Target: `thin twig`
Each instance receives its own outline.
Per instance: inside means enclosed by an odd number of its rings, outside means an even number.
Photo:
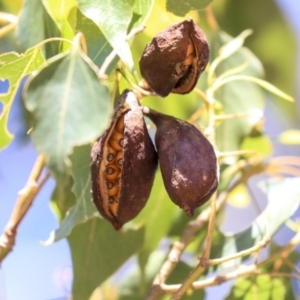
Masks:
[[[257,151],[251,150],[239,150],[235,151],[221,152],[216,153],[219,159],[226,157],[232,156],[249,155],[253,155],[257,154]]]
[[[244,113],[236,113],[230,114],[216,115],[215,118],[216,121],[224,121],[233,119],[242,118],[252,117],[255,116],[255,117],[257,116],[257,112],[248,112]]]
[[[285,174],[297,177],[300,177],[300,172],[299,168],[297,168],[289,166],[280,165],[276,165],[273,163],[269,164],[268,164],[265,171],[272,176],[274,176],[274,174]]]
[[[196,87],[193,91],[197,93],[197,95],[201,97],[203,101],[207,104],[211,104],[210,103],[209,99],[208,99],[206,94],[201,90],[197,88]]]
[[[0,24],[4,24],[4,25],[12,23],[17,23],[18,19],[18,17],[12,14],[7,13],[3,12],[0,12]]]
[[[263,266],[272,262],[278,259],[283,259],[287,257],[300,243],[300,231],[295,234],[295,235],[290,241],[287,245],[282,248],[277,252],[272,255],[267,259],[260,263],[259,264],[258,266]]]
[[[202,289],[211,286],[219,285],[224,282],[245,276],[247,276],[253,274],[258,274],[259,270],[258,272],[257,268],[255,264],[247,266],[245,265],[241,265],[235,270],[227,273],[227,274],[220,276],[221,275],[216,275],[211,277],[207,279],[202,280],[193,282],[190,287],[191,289],[196,290]],[[169,285],[163,284],[157,287],[157,295],[161,296],[165,294],[172,293],[176,292],[180,286],[180,284]],[[170,300],[180,299],[173,296]],[[156,299],[158,298],[154,298],[152,299]]]
[[[208,265],[206,264],[209,259],[212,244],[213,240],[213,234],[215,226],[216,208],[216,194],[214,194],[211,198],[211,203],[210,208],[211,206],[211,211],[209,219],[209,223],[208,230],[205,247],[204,251],[201,258],[200,259],[201,266],[205,267]]]
[[[2,24],[6,25],[1,28],[0,29],[0,38],[4,37],[15,29],[17,25],[18,17],[14,15],[2,12],[0,12],[0,24]]]
[[[296,273],[300,276],[300,269],[292,262],[288,259],[287,258],[283,258],[282,261]]]
[[[206,224],[208,222],[211,211],[211,205],[204,210],[200,214],[195,220],[189,222],[185,227],[179,241],[174,243],[170,250],[166,260],[163,264],[160,270],[153,281],[153,285],[146,299],[151,300],[157,299],[161,295],[162,287],[169,276],[176,266],[179,261],[182,254],[185,249],[194,239],[196,235]],[[234,184],[219,194],[219,195],[216,201],[216,210],[219,210],[225,202],[229,193],[240,183],[237,180]]]
[[[16,28],[17,23],[11,23],[1,28],[0,29],[0,38],[1,38],[7,35],[11,32]]]
[[[238,258],[242,257],[247,256],[253,253],[258,252],[268,244],[270,240],[269,238],[266,238],[254,246],[247,249],[234,254],[229,256],[210,260],[207,262],[208,266],[218,265],[225,262]]]
[[[38,185],[38,180],[45,165],[45,155],[39,155],[36,161],[31,173],[25,186],[18,194],[18,197],[15,206],[8,222],[0,238],[0,264],[10,251],[12,251],[15,241],[18,227],[21,222],[28,211],[31,205],[37,194],[41,188],[48,178],[50,174],[46,174]]]
[[[272,277],[283,277],[295,279],[299,281],[300,281],[300,276],[299,276],[295,274],[288,273],[282,272],[265,272],[258,274],[261,275],[266,275]]]
[[[216,204],[216,194],[214,194],[211,199],[211,203],[210,207],[211,211],[209,217],[208,231],[206,239],[205,248],[202,256],[199,263],[196,267],[186,278],[182,283],[179,288],[176,292],[172,297],[171,300],[176,300],[181,299],[185,292],[190,288],[193,283],[203,272],[209,265],[209,259],[213,238],[213,234],[215,226]]]
[[[274,157],[270,159],[270,162],[274,162],[274,163],[287,165],[288,164],[295,165],[300,167],[300,159],[299,157],[291,156],[277,156],[279,157]]]

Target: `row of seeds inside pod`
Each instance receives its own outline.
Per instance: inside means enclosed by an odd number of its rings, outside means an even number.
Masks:
[[[118,120],[114,129],[108,142],[106,161],[106,167],[104,177],[105,177],[107,190],[109,210],[114,216],[117,216],[118,204],[118,196],[120,188],[121,180],[121,174],[123,162],[123,153],[124,131],[124,116],[121,116]]]

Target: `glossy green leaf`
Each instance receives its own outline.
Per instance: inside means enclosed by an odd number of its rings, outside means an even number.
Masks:
[[[91,187],[90,164],[90,157],[91,145],[86,145],[84,146],[75,148],[73,153],[70,157],[72,165],[72,175],[74,180],[74,184],[72,189],[76,197],[76,204],[70,209],[60,225],[60,227],[51,233],[49,239],[42,244],[47,245],[56,242],[67,237],[75,226],[84,222],[95,216],[99,216],[99,214],[91,200],[91,193],[90,191]]]
[[[300,143],[300,130],[292,129],[282,132],[279,136],[279,140],[282,144],[293,145],[299,145]]]
[[[194,10],[202,10],[206,8],[213,0],[167,0],[166,5],[166,10],[178,16],[185,16],[189,11]]]
[[[110,114],[109,98],[107,88],[99,82],[94,65],[87,57],[82,54],[78,46],[74,45],[70,52],[61,56],[53,61],[34,76],[30,78],[25,94],[25,105],[32,115],[32,120],[33,128],[31,134],[34,142],[38,151],[47,155],[49,167],[56,176],[61,173],[66,173],[70,165],[69,155],[72,151],[73,147],[82,145],[90,142],[102,134],[108,125]]]
[[[231,236],[227,236],[223,250],[222,256],[226,256],[244,250],[253,246],[265,238],[272,237],[283,224],[294,214],[300,203],[300,178],[287,178],[283,180],[275,183],[271,180],[264,180],[264,187],[268,200],[268,204],[264,211],[256,218],[249,228],[237,234]],[[226,263],[226,266],[232,265],[241,260],[239,259]],[[284,205],[282,205],[282,201],[284,201]]]
[[[247,81],[236,80],[223,85],[217,91],[215,94],[216,99],[221,103],[222,107],[223,113],[227,114],[242,113],[255,113],[255,115],[262,115],[264,106],[264,95],[262,89],[255,83]],[[247,136],[258,121],[256,118],[248,117],[232,119],[222,122],[217,128],[217,143],[219,151],[233,151],[238,150],[243,139]],[[243,47],[221,62],[216,70],[217,77],[228,71],[239,67],[247,62],[247,68],[242,70],[241,74],[254,77],[261,77],[263,73],[262,65],[258,59],[247,49]],[[211,48],[218,49],[216,45],[223,45],[229,42],[232,39],[222,32],[219,32],[214,40],[212,40]]]
[[[120,268],[122,264],[126,261],[142,247],[144,236],[144,229],[121,231],[115,231],[109,222],[105,220],[96,217],[81,225],[75,227],[68,239],[71,248],[74,274],[73,287],[73,295],[72,299],[77,300],[88,299],[94,289]]]
[[[133,62],[130,48],[126,39],[128,28],[133,16],[133,12],[134,0],[128,0],[120,1],[116,0],[112,1],[106,0],[98,1],[96,6],[94,0],[78,0],[78,5],[81,12],[88,18],[94,21],[101,31],[107,40],[114,49],[120,58],[126,65],[130,70],[133,68]]]
[[[3,104],[3,109],[0,115],[0,131],[1,135],[0,140],[0,150],[8,146],[12,139],[13,139],[13,135],[9,131],[7,127],[7,123],[11,107],[13,103],[18,88],[20,84],[22,79],[27,75],[34,71],[41,66],[44,61],[44,58],[41,52],[41,48],[31,48],[23,54],[18,54],[14,52],[7,53],[0,55],[0,80],[9,80],[9,88],[7,92],[0,95],[0,100]]]
[[[24,51],[31,47],[32,47],[44,40],[53,37],[59,37],[60,33],[56,25],[46,10],[41,0],[25,0],[19,18],[17,25],[16,31],[16,35],[17,39],[22,51]],[[59,44],[56,40],[56,42],[50,42],[45,44],[45,56],[48,58],[58,53],[59,48]],[[35,16],[36,17],[32,18],[32,12],[35,12]]]
[[[294,298],[287,298],[288,293],[290,295],[291,286],[290,281],[284,278],[280,278],[272,277],[268,275],[259,275],[255,279],[249,278],[241,278],[236,280],[230,293],[225,299],[228,300],[250,300],[254,299],[265,300],[290,299],[292,300]]]

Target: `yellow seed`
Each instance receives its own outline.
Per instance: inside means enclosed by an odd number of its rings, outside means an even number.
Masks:
[[[108,166],[107,164],[105,175],[106,180],[112,182],[110,181],[114,181],[118,178],[119,172],[119,168],[118,168],[114,165],[113,164],[109,164]]]
[[[117,202],[113,202],[113,203],[109,205],[109,209],[112,214],[116,217],[117,217],[118,205],[118,203]]]
[[[118,119],[115,126],[116,130],[122,133],[124,132],[124,115],[121,115]]]
[[[108,189],[112,189],[114,187],[114,183],[112,182],[107,182],[107,187]]]
[[[119,142],[120,141],[115,139],[111,139],[110,138],[109,143],[111,146],[112,147],[117,151],[121,151],[123,149]]]
[[[114,131],[111,137],[110,136],[109,144],[113,149],[117,151],[121,151],[123,148],[123,134],[119,132],[115,131]]]
[[[194,47],[193,43],[190,39],[189,42],[186,55],[185,61],[183,62],[184,66],[187,66],[185,67],[192,65],[194,57],[195,57],[194,50],[195,50]]]
[[[116,165],[120,167],[123,165],[123,152],[121,151],[119,151],[116,156]]]
[[[193,57],[194,53],[194,49],[195,50],[193,42],[190,38],[189,40],[188,46],[187,50],[186,57],[189,57],[191,54]]]
[[[107,146],[107,156],[106,158],[108,162],[113,162],[115,158],[117,153],[116,150],[109,146]]]
[[[119,140],[123,138],[123,134],[117,131],[114,131],[111,136],[111,139],[114,139]]]
[[[107,193],[109,197],[113,197],[117,195],[119,190],[119,189],[118,185],[114,185],[113,187],[107,190]]]

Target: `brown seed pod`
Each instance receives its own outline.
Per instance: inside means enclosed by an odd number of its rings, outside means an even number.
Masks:
[[[188,216],[193,216],[195,208],[204,204],[212,195],[217,188],[219,172],[215,151],[210,143],[196,127],[184,121],[156,112],[144,106],[143,111],[155,124],[157,129],[155,140],[161,171],[165,187],[172,201],[184,210]]]
[[[163,97],[167,96],[171,92],[181,94],[186,94],[193,90],[197,82],[200,75],[204,70],[209,60],[209,48],[206,37],[203,31],[194,23],[192,19],[188,19],[184,21],[171,26],[157,34],[153,39],[146,47],[139,62],[141,74],[147,82],[149,86],[154,92]]]
[[[157,165],[157,154],[150,138],[144,121],[142,109],[134,93],[131,91],[125,90],[122,94],[118,105],[116,109],[109,128],[94,144],[91,153],[91,165],[92,187],[93,201],[103,217],[110,221],[117,230],[121,228],[123,224],[134,218],[141,210],[145,205],[151,190]]]

